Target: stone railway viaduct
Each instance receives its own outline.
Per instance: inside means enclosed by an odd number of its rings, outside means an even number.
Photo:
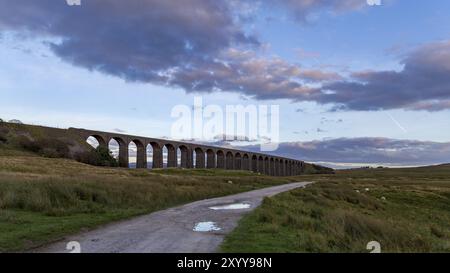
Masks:
[[[137,147],[137,157],[136,168],[147,168],[147,146],[151,145],[153,152],[152,168],[163,168],[163,148],[166,147],[167,151],[167,162],[166,167],[171,168],[179,167],[184,168],[215,168],[231,170],[245,170],[275,176],[288,176],[301,174],[304,170],[306,164],[302,161],[281,157],[260,153],[251,152],[212,146],[152,138],[105,132],[73,128],[68,128],[69,132],[78,136],[86,140],[90,137],[94,137],[98,141],[99,145],[108,148],[109,143],[112,139],[116,140],[119,145],[119,156],[118,158],[120,167],[129,167],[129,145],[132,141]],[[181,160],[178,160],[178,150],[180,150]]]

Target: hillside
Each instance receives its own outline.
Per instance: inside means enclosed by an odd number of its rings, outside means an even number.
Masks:
[[[322,175],[313,177],[303,176],[298,178],[304,180],[313,179],[318,182],[303,190],[296,190],[266,199],[261,207],[243,219],[237,229],[226,239],[223,250],[229,252],[368,252],[366,246],[371,240],[381,243],[381,252],[450,252],[450,164],[416,168],[390,169],[366,169],[337,171],[335,175]]]
[[[164,169],[157,170],[98,167],[80,163],[72,159],[77,152],[94,150],[82,140],[76,142],[68,135],[66,130],[36,126],[7,123],[0,123],[0,252],[26,250],[61,238],[66,235],[107,223],[197,200],[226,195],[284,183],[296,181],[297,177],[273,177],[241,171],[230,171],[210,169]]]
[[[0,155],[37,155],[49,157],[75,158],[76,154],[85,152],[91,150],[92,148],[85,140],[74,138],[67,130],[63,129],[32,125],[20,124],[14,123],[0,122]]]

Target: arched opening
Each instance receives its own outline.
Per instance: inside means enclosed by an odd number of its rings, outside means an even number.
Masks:
[[[147,159],[146,150],[143,142],[137,139],[134,139],[129,145],[129,164],[130,168],[146,168],[147,166]]]
[[[205,154],[203,150],[200,148],[198,147],[194,149],[195,153],[195,168],[200,169],[204,169],[205,167]]]
[[[99,146],[99,142],[95,137],[91,136],[90,136],[86,139],[86,143],[88,143],[91,147],[95,149]]]
[[[161,150],[162,156],[162,164],[163,162],[162,166],[163,168],[167,168],[168,162],[168,150],[166,146],[164,145],[163,145]]]
[[[225,155],[223,151],[219,150],[218,152],[217,150],[217,168],[224,169],[225,169]]]
[[[274,175],[275,166],[274,162],[274,158],[270,158],[270,164],[269,175]]]
[[[167,162],[166,166],[169,168],[176,168],[178,165],[177,154],[177,150],[173,145],[169,144],[165,144],[164,147],[166,149],[167,153]]]
[[[234,169],[238,170],[242,170],[242,157],[240,153],[236,153],[235,156],[234,165]]]
[[[151,168],[154,169],[163,168],[163,162],[162,149],[158,143],[154,142],[150,142],[147,146],[147,152],[148,158],[151,158]],[[151,155],[149,155],[149,150],[151,150]]]
[[[212,149],[208,149],[206,153],[207,157],[207,164],[206,162],[207,166],[205,167],[210,168],[215,168],[216,166],[216,160],[214,151]]]
[[[276,159],[275,162],[276,160],[275,170],[275,174],[278,176],[282,175],[281,174],[281,170],[280,159]]]
[[[242,165],[242,169],[246,171],[249,171],[250,169],[250,163],[249,156],[248,154],[244,154],[243,156]]]
[[[89,136],[86,140],[87,143],[95,149],[100,146],[107,148],[108,148],[108,146],[105,139],[102,136],[98,135],[91,135],[93,136]]]
[[[229,170],[233,170],[234,168],[233,156],[232,152],[227,152],[226,155],[226,169]]]
[[[257,173],[258,171],[258,157],[255,155],[253,155],[251,161],[251,171]]]
[[[279,164],[279,159],[275,158],[277,159],[274,159],[273,174],[275,176],[279,176],[279,170],[280,172],[279,167],[280,169]]]
[[[180,167],[183,168],[192,168],[192,164],[193,158],[192,152],[190,149],[183,145],[181,145],[180,147],[179,145],[180,153]]]
[[[146,155],[147,161],[146,168],[151,169],[153,165],[153,148],[151,144],[148,144],[146,147]]]
[[[119,166],[124,168],[128,168],[129,166],[128,144],[122,139],[118,137],[114,137],[108,142],[108,147],[112,154],[114,158],[118,159]]]
[[[258,161],[258,172],[263,174],[265,173],[265,169],[264,158],[261,156],[259,156]]]
[[[112,157],[113,156],[117,161],[119,157],[119,144],[115,139],[111,139],[108,143],[108,148],[111,153]]]
[[[285,176],[285,166],[284,161],[285,160],[281,159],[280,160],[279,169],[280,167],[279,175],[281,176]]]
[[[128,167],[132,169],[138,168],[137,167],[137,146],[132,140],[128,145]]]
[[[270,165],[269,158],[267,157],[265,157],[264,162],[264,172],[266,175],[270,175]]]

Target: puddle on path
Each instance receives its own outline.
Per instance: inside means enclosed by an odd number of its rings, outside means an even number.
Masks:
[[[217,227],[215,222],[198,222],[193,229],[193,231],[201,232],[218,231],[222,229],[218,227]]]
[[[246,203],[235,203],[237,204],[232,204],[220,206],[216,206],[210,207],[209,208],[213,210],[232,210],[247,209],[251,207],[251,205]]]

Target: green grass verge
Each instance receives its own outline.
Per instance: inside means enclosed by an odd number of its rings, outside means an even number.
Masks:
[[[369,241],[379,241],[382,252],[450,252],[450,165],[433,167],[408,169],[374,169],[347,171],[341,171],[334,175],[324,175],[317,177],[305,177],[301,179],[318,181],[304,189],[298,189],[265,199],[262,206],[242,219],[239,225],[225,240],[222,246],[223,252],[368,252],[365,247]]]

